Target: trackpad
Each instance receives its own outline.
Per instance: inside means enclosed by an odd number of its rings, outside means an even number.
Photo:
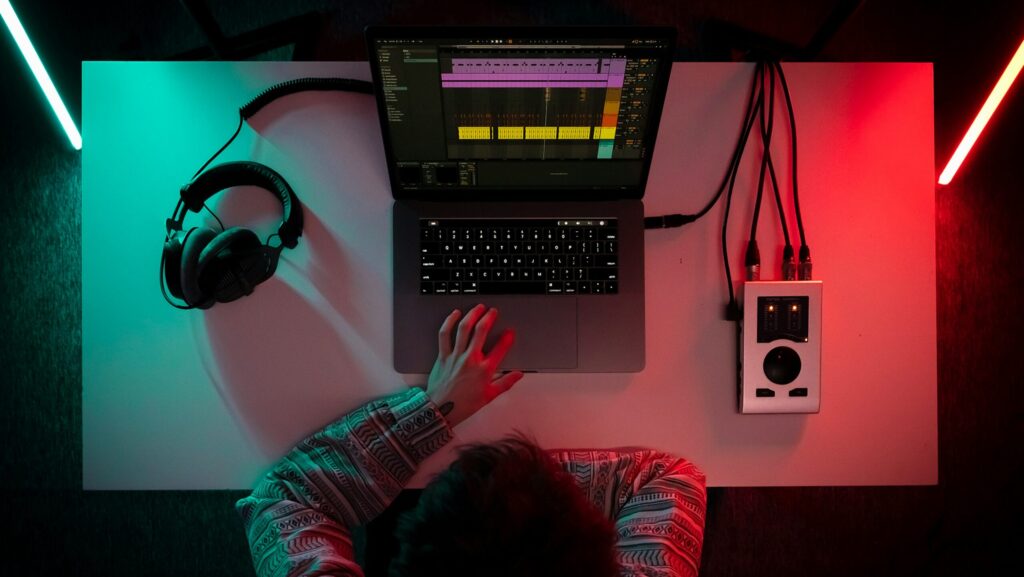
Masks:
[[[518,297],[487,297],[483,304],[498,309],[498,320],[493,328],[484,348],[485,353],[489,352],[494,343],[506,328],[514,329],[516,341],[500,366],[501,369],[541,370],[548,369],[573,369],[577,367],[577,314],[575,297],[541,299],[546,302]]]

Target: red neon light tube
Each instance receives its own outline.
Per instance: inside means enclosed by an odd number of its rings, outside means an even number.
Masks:
[[[1020,45],[957,148],[939,177],[938,183],[942,185],[949,184],[958,169],[985,127],[989,120],[1018,75],[1024,65],[1024,40]]]

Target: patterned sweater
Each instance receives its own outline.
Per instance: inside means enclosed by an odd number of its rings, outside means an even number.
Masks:
[[[275,465],[249,496],[235,504],[243,521],[258,576],[363,576],[363,572],[356,563],[349,529],[371,521],[393,501],[421,462],[452,439],[450,425],[420,388],[411,389],[371,402],[307,438]],[[548,453],[570,474],[590,501],[613,519],[618,533],[617,552],[623,576],[683,577],[697,575],[701,555],[706,499],[704,475],[697,467],[683,459],[647,450],[619,451],[554,450]]]

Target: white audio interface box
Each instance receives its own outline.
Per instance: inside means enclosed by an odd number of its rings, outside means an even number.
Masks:
[[[820,408],[821,383],[822,281],[753,281],[744,283],[743,315],[740,327],[739,407],[740,413],[818,413]]]

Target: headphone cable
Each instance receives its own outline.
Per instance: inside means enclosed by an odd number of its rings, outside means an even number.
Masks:
[[[217,221],[220,227],[222,232],[226,230],[224,225],[220,218],[212,211],[204,201],[203,208],[207,210]]]
[[[191,180],[193,180],[206,169],[209,164],[230,145],[240,132],[244,121],[240,112],[239,117],[239,123],[234,133],[222,147],[208,160],[202,166],[193,176]]]

